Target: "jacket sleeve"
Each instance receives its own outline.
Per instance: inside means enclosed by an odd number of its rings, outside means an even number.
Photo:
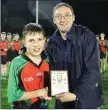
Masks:
[[[78,80],[78,83],[75,89],[74,93],[76,94],[77,98],[79,101],[83,99],[85,97],[90,94],[93,89],[98,85],[98,81],[100,77],[101,79],[100,68],[100,64],[99,49],[98,47],[96,38],[94,34],[88,30],[84,33],[84,34],[82,42],[83,48],[83,64],[81,72],[81,75]]]
[[[9,71],[9,75],[8,84],[7,95],[8,93],[8,102],[12,102],[17,101],[22,95],[23,97],[24,92],[24,90],[23,92],[20,88],[19,90],[18,83],[18,72],[16,64],[17,66],[17,61],[16,63],[14,59],[11,63]]]

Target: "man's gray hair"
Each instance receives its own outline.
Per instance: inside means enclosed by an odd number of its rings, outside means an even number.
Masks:
[[[72,12],[73,15],[74,13],[72,6],[68,5],[70,4],[64,3],[60,3],[56,5],[53,10],[53,17],[54,15],[55,10],[57,10],[59,8],[64,6],[70,8]]]

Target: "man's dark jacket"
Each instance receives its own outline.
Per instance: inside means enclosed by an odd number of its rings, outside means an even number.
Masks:
[[[94,109],[101,106],[103,102],[103,97],[102,84],[100,68],[99,50],[98,48],[96,38],[94,34],[87,28],[81,25],[79,25],[73,24],[71,30],[67,33],[66,48],[67,49],[63,49],[62,42],[60,38],[60,34],[58,30],[57,30],[49,40],[48,44],[47,45],[47,50],[49,58],[50,69],[53,70],[68,70],[69,84],[69,92],[76,94],[78,100],[74,101],[75,105],[73,108],[73,102],[67,102],[62,104],[61,102],[57,100],[56,104],[56,108],[63,108],[59,106],[61,106],[66,104],[66,108],[89,109]]]

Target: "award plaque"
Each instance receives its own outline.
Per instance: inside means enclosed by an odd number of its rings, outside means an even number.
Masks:
[[[67,71],[63,70],[52,70],[50,74],[51,78],[51,96],[53,96],[57,94],[59,94],[65,92],[69,92],[68,81],[68,75]]]

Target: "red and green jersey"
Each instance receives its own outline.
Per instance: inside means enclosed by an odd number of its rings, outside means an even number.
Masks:
[[[107,51],[108,49],[108,41],[107,39],[106,45]]]
[[[1,51],[1,55],[6,56],[7,52],[3,50],[6,49],[7,49],[7,42],[5,41],[1,41],[0,44]]]
[[[21,45],[20,41],[14,41],[14,46],[15,50],[19,52],[19,51],[21,47]]]
[[[101,40],[100,43],[100,51],[105,54],[106,52],[106,46],[107,40]]]
[[[17,101],[24,93],[24,91],[31,91],[36,90],[42,88],[43,88],[44,84],[44,74],[49,71],[49,67],[48,63],[44,60],[43,59],[41,63],[39,64],[41,65],[37,65],[32,62],[27,56],[23,54],[24,55],[21,55],[17,57],[13,60],[11,64],[9,73],[8,88],[8,101],[11,102]],[[32,104],[38,100],[38,98],[32,98],[31,100],[30,98],[30,103]]]
[[[8,50],[10,48],[13,43],[13,41],[7,41]]]

